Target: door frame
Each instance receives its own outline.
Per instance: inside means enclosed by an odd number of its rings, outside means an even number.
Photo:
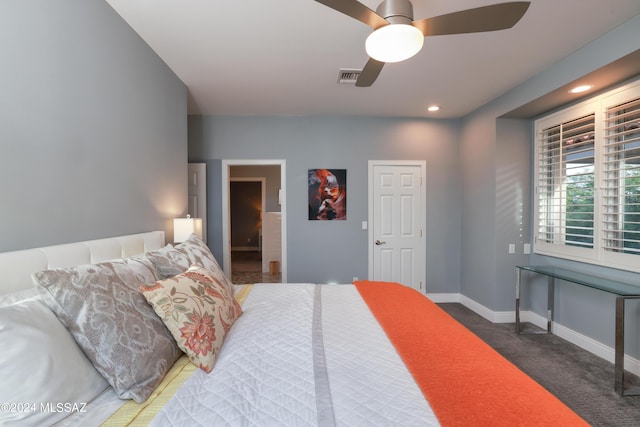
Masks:
[[[420,166],[420,175],[422,186],[420,205],[421,209],[420,218],[420,225],[423,237],[421,240],[423,246],[422,249],[425,256],[425,268],[422,269],[422,276],[421,280],[423,284],[422,292],[426,293],[426,233],[426,161],[422,160],[369,160],[368,163],[368,255],[368,277],[373,281],[374,273],[374,232],[375,228],[374,219],[374,166]]]
[[[198,190],[202,189],[204,186],[204,191],[199,191],[196,200],[196,211],[192,212],[190,208],[192,203],[191,182],[187,185],[189,189],[188,214],[195,218],[201,218],[202,222],[202,240],[207,243],[208,232],[207,201],[207,192],[206,188],[207,182],[207,165],[203,162],[188,162],[188,179],[193,180],[194,184],[197,184]]]
[[[264,166],[275,165],[280,166],[280,191],[281,221],[281,237],[282,241],[281,256],[281,279],[283,283],[287,283],[287,259],[286,192],[286,160],[282,159],[222,159],[221,175],[222,189],[221,193],[222,205],[223,269],[226,275],[230,278],[231,271],[230,210],[230,166]]]

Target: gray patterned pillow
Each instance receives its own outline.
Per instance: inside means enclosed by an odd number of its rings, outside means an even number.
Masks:
[[[173,247],[169,245],[159,250],[152,252],[146,253],[147,258],[151,261],[158,272],[161,280],[179,275],[188,270],[193,264],[204,268],[213,274],[219,283],[223,286],[233,295],[233,286],[231,282],[225,274],[208,247],[196,234],[191,234],[187,240]]]
[[[146,400],[181,353],[170,333],[141,293],[140,286],[158,280],[153,265],[144,257],[133,257],[104,263],[43,271],[33,274],[33,279],[45,302],[69,331],[97,370],[114,389],[120,398],[133,399],[140,404]]]
[[[176,276],[185,272],[191,265],[189,259],[186,254],[177,250],[172,245],[168,245],[163,248],[145,253],[146,258],[149,259],[155,268],[159,279],[162,280]]]

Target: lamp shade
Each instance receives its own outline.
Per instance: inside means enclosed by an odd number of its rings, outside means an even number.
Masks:
[[[174,237],[173,241],[176,243],[182,242],[188,239],[191,234],[194,233],[200,238],[202,239],[202,218],[191,218],[189,215],[185,218],[174,218]]]
[[[368,55],[372,58],[379,61],[387,63],[399,62],[407,59],[413,56],[421,50],[424,42],[424,35],[419,29],[411,25],[405,24],[391,24],[381,27],[370,34],[365,43],[365,48]]]

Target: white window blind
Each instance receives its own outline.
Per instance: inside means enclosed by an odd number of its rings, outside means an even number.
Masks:
[[[594,191],[595,169],[595,113],[565,121],[542,129],[539,136],[536,185],[537,203],[537,243],[543,243],[590,248],[594,247]]]
[[[534,252],[536,253],[640,272],[640,80],[536,120],[535,125],[536,137],[534,175],[535,198],[534,219]]]
[[[614,105],[606,108],[604,129],[603,192],[602,202],[603,218],[603,249],[609,252],[629,254],[640,254],[640,98]]]

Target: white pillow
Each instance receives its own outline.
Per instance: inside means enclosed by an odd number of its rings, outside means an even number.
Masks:
[[[10,305],[0,307],[0,377],[2,381],[0,388],[0,402],[10,410],[0,410],[0,425],[40,426],[52,424],[68,416],[68,412],[47,411],[47,404],[54,408],[57,403],[86,404],[109,386],[92,365],[77,345],[70,334],[51,311],[37,299],[27,299]]]
[[[18,303],[26,300],[35,299],[39,299],[41,298],[39,293],[35,287],[7,294],[0,295],[0,307],[6,306]]]

